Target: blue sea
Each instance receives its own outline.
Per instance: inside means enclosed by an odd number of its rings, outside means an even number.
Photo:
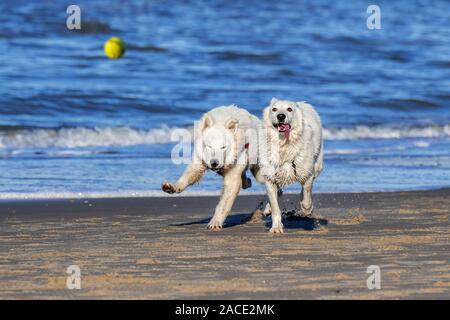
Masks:
[[[174,143],[170,134],[177,128],[189,128],[206,110],[221,105],[236,104],[259,116],[272,97],[299,101],[304,100],[315,106],[322,117],[325,139],[325,168],[314,189],[321,192],[346,192],[426,189],[450,186],[450,1],[376,1],[381,10],[381,29],[369,30],[366,25],[368,1],[231,1],[227,0],[109,1],[92,0],[76,1],[81,9],[81,30],[68,30],[66,25],[68,1],[49,1],[1,0],[0,5],[0,199],[21,199],[66,197],[162,195],[160,183],[176,180],[186,166],[173,164],[170,157]],[[125,40],[127,51],[122,59],[110,60],[105,57],[102,46],[113,35]],[[201,183],[189,189],[189,194],[218,193],[221,186],[221,178],[209,172]],[[263,187],[255,183],[248,192],[262,192]]]

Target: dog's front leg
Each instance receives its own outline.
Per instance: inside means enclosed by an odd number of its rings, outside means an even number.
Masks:
[[[190,164],[175,184],[167,182],[163,183],[161,187],[163,191],[170,194],[175,193],[180,193],[186,189],[189,186],[199,181],[206,171],[206,167],[202,164]]]
[[[221,198],[215,210],[214,216],[209,223],[207,227],[209,229],[221,229],[226,218],[230,212],[232,207],[241,187],[242,183],[242,176],[243,168],[236,167],[224,174],[224,185],[222,193]]]
[[[282,233],[284,232],[284,228],[282,222],[282,216],[278,201],[278,189],[276,185],[269,181],[265,181],[267,182],[265,183],[268,197],[271,208],[272,216],[272,226],[270,230],[271,233]]]

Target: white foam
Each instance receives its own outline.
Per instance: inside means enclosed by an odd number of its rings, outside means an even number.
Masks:
[[[171,143],[171,133],[173,129],[167,126],[162,126],[164,127],[145,130],[135,129],[127,127],[86,128],[81,127],[73,128],[49,129],[14,130],[12,131],[0,132],[0,148],[41,148],[56,147],[69,148],[84,147],[107,146],[125,146],[145,144]]]
[[[378,126],[374,127],[361,125],[350,128],[328,129],[324,129],[324,138],[327,140],[351,140],[374,139],[391,139],[414,138],[431,138],[450,137],[450,125],[433,125],[421,127],[401,128],[388,127]]]
[[[414,141],[414,146],[421,148],[428,148],[431,144],[429,142],[423,141],[416,141],[415,143]]]
[[[37,200],[60,199],[90,199],[97,198],[95,199],[106,198],[106,199],[113,198],[136,198],[159,197],[185,197],[208,196],[220,196],[221,192],[219,191],[187,191],[180,194],[168,194],[161,191],[133,191],[113,191],[81,192],[22,192],[24,193],[16,192],[6,192],[0,193],[0,200]],[[247,191],[241,190],[240,195],[251,194],[256,195],[260,194],[263,195],[263,192]]]
[[[172,143],[171,134],[178,128],[174,127],[162,126],[163,127],[144,130],[125,127],[87,128],[82,127],[72,128],[50,129],[27,129],[0,131],[0,148],[8,149],[50,148],[48,147],[65,148],[92,147],[119,146],[146,145]],[[381,126],[375,127],[359,125],[354,127],[346,128],[324,129],[324,138],[327,140],[347,140],[380,139],[425,138],[435,138],[450,137],[450,125],[433,125],[421,127],[401,128],[385,127]],[[187,129],[192,133],[192,127]]]
[[[344,155],[357,154],[361,152],[361,150],[357,149],[325,149],[325,154],[328,155]]]

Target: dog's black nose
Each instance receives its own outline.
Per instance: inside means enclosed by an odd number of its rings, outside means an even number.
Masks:
[[[210,162],[212,168],[216,168],[219,164],[219,161],[215,159],[212,159]]]
[[[279,114],[278,113],[277,118],[279,122],[284,122],[284,121],[286,117],[286,115],[284,114]]]

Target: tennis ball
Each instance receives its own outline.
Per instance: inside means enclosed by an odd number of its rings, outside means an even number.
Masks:
[[[125,52],[125,43],[120,38],[116,37],[111,38],[105,42],[104,47],[104,51],[107,57],[111,59],[117,59],[122,57]]]

